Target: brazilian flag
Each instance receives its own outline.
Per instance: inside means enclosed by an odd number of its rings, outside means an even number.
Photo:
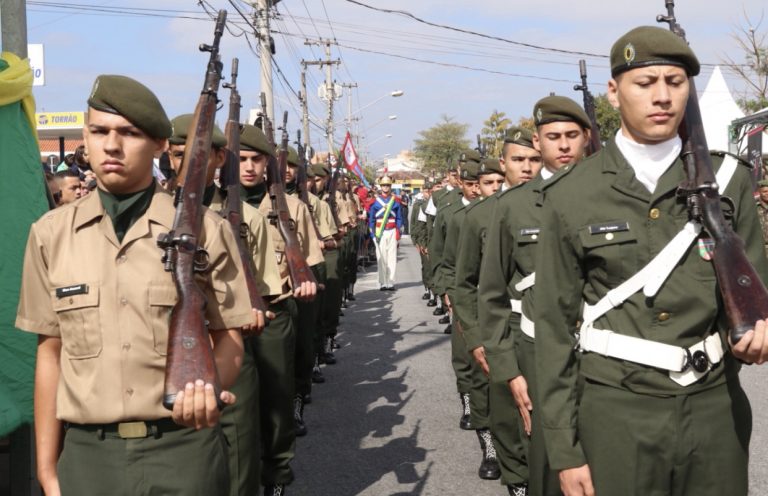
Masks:
[[[31,422],[33,409],[33,385],[37,336],[17,330],[14,325],[19,296],[24,251],[30,227],[48,208],[34,118],[35,106],[32,94],[33,75],[28,61],[8,52],[3,52],[0,56],[0,178],[0,266],[0,437],[14,431],[23,423]]]

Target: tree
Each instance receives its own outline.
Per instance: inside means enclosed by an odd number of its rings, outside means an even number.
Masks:
[[[601,141],[605,142],[615,135],[620,128],[621,124],[620,115],[619,111],[611,105],[606,94],[601,94],[594,97],[595,107],[595,114],[600,132]]]
[[[481,142],[486,149],[487,156],[492,157],[499,157],[503,146],[505,135],[511,124],[511,120],[507,118],[504,112],[500,112],[494,109],[490,117],[484,121],[484,126],[481,131]]]
[[[414,139],[414,155],[424,163],[424,172],[439,171],[446,171],[448,162],[457,161],[461,153],[470,147],[470,142],[465,136],[469,128],[468,124],[454,122],[452,117],[443,114],[439,123],[428,129],[419,132],[420,138]]]
[[[725,58],[726,66],[745,82],[746,88],[741,98],[736,99],[739,106],[748,114],[754,113],[768,106],[768,33],[758,31],[765,17],[761,15],[758,23],[753,23],[745,11],[743,15],[745,25],[735,26],[732,37],[744,55],[744,63],[737,63],[730,57]]]

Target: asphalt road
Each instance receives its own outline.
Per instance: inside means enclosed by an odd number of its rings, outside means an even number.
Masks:
[[[458,429],[460,407],[450,360],[450,341],[421,298],[419,257],[406,236],[401,242],[397,272],[397,293],[379,292],[374,265],[360,275],[356,290],[357,301],[351,304],[342,320],[339,338],[342,347],[336,354],[339,363],[323,368],[328,382],[313,387],[313,402],[305,410],[309,435],[298,439],[296,458],[293,464],[297,479],[287,490],[290,496],[412,495],[505,496],[508,492],[496,481],[484,481],[476,477],[481,455],[475,433]],[[768,418],[767,367],[746,367],[741,377],[752,402],[754,425],[751,447],[750,494],[768,495]]]

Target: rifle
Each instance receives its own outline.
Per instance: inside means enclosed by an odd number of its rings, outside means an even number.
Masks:
[[[768,291],[746,255],[743,242],[725,219],[721,206],[721,199],[733,208],[733,203],[729,198],[720,196],[705,136],[694,80],[691,77],[689,94],[684,117],[678,130],[683,143],[682,157],[687,178],[678,188],[678,195],[686,198],[690,217],[701,223],[714,242],[713,263],[718,284],[730,325],[729,335],[732,343],[738,342],[745,333],[753,328],[756,322],[768,317]],[[657,22],[668,23],[671,31],[685,40],[685,33],[675,17],[673,0],[665,0],[667,15],[657,15]]]
[[[227,138],[226,160],[221,172],[222,185],[226,191],[226,199],[221,214],[228,222],[237,241],[238,252],[243,268],[244,275],[252,308],[266,315],[267,309],[264,301],[258,289],[255,277],[251,268],[252,260],[245,243],[249,233],[249,226],[243,222],[242,205],[240,194],[239,163],[240,135],[241,130],[240,121],[241,98],[237,89],[238,59],[234,58],[232,62],[231,81],[222,85],[230,90],[230,101],[229,114],[225,129],[225,134]],[[263,324],[254,331],[259,335],[263,330]]]
[[[306,185],[307,181],[306,169],[307,165],[303,147],[301,143],[301,131],[297,129],[297,139],[296,143],[297,147],[297,153],[300,159],[300,162],[296,168],[296,175],[297,191],[299,199],[306,205],[310,212],[310,214],[314,214],[314,208],[310,202]],[[312,224],[318,241],[322,242],[326,245],[319,231],[319,228],[312,217]]]
[[[287,166],[288,144],[288,135],[286,130],[287,122],[287,110],[283,118],[282,137],[278,160],[272,155],[268,156],[267,173],[269,194],[272,205],[272,210],[269,215],[270,221],[276,225],[285,243],[285,255],[290,275],[292,286],[294,290],[301,287],[302,283],[317,283],[302,253],[296,230],[296,221],[290,217],[284,186],[285,171]],[[270,121],[264,113],[266,125],[269,131],[268,138],[274,147],[275,144]],[[264,92],[261,98],[264,102]]]
[[[332,174],[326,183],[325,190],[327,196],[325,201],[329,204],[335,223],[340,232],[343,225],[338,215],[336,197],[337,184],[339,172],[338,168],[334,168],[331,161],[331,151],[329,151],[328,160],[329,167],[331,168]]]
[[[482,159],[486,159],[487,147],[484,143],[483,145],[480,134],[476,135],[477,140],[477,144],[476,151],[480,154]]]
[[[195,274],[205,272],[209,265],[208,253],[199,245],[204,207],[202,202],[206,179],[222,66],[219,56],[219,45],[226,21],[226,11],[220,10],[217,18],[213,44],[199,46],[200,50],[210,52],[203,89],[196,107],[182,164],[182,171],[186,172],[184,185],[176,190],[176,212],[172,230],[159,236],[157,243],[164,251],[162,259],[166,271],[172,272],[179,298],[172,310],[170,319],[163,404],[168,410],[172,409],[178,392],[184,389],[186,384],[200,379],[214,385],[214,391],[219,407],[223,407],[220,397],[221,389],[205,317],[206,298],[204,293],[195,281]]]
[[[574,91],[582,91],[585,112],[589,118],[591,124],[590,131],[590,140],[588,150],[588,155],[591,155],[601,150],[602,146],[600,138],[600,130],[597,122],[594,98],[588,87],[587,80],[587,75],[586,62],[582,58],[579,62],[581,85],[574,85]]]

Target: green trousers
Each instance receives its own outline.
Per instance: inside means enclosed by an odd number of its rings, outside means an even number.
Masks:
[[[578,414],[578,434],[591,471],[596,495],[647,496],[652,495],[677,496],[746,496],[748,492],[748,458],[752,419],[750,406],[736,376],[727,383],[696,394],[667,397],[657,397],[635,393],[587,381],[582,394]]]
[[[327,295],[327,289],[326,264],[324,262],[312,267],[312,269],[318,283],[326,287],[326,290],[319,291],[315,300],[316,308],[313,342],[314,344],[314,353],[316,354],[321,352],[325,335],[320,321],[325,302]]]
[[[260,427],[259,404],[259,378],[254,356],[254,337],[244,338],[244,353],[242,366],[237,381],[230,390],[236,395],[237,400],[235,404],[227,407],[223,410],[220,423],[228,446],[230,483],[230,496],[244,496],[258,493],[260,489]]]
[[[420,253],[421,265],[421,275],[424,286],[431,289],[429,274],[429,259],[427,255]]]
[[[490,421],[489,416],[490,412],[489,399],[489,383],[488,378],[467,349],[466,342],[462,334],[459,345],[464,346],[464,351],[469,361],[470,368],[469,372],[470,382],[470,414],[471,424],[474,429],[485,429],[490,427]],[[453,341],[452,339],[452,353],[453,351]],[[455,352],[461,353],[460,349]]]
[[[137,439],[121,439],[116,432],[99,432],[94,429],[71,427],[67,429],[57,471],[62,496],[153,496],[158,495],[229,496],[229,480],[226,442],[219,426],[209,429],[196,430],[189,428],[169,431]]]
[[[558,472],[550,469],[543,436],[543,430],[540,417],[537,410],[537,397],[535,352],[533,339],[521,333],[515,343],[517,359],[521,372],[527,383],[528,391],[533,407],[531,414],[531,435],[527,458],[529,471],[529,496],[557,496],[561,495]],[[515,406],[515,412],[519,411]]]
[[[505,486],[529,481],[528,454],[528,438],[525,433],[511,392],[506,377],[495,377],[491,367],[491,374],[489,378],[489,421],[499,464],[502,474],[501,481]]]
[[[311,302],[296,301],[297,308],[296,331],[295,380],[295,392],[302,395],[311,394],[311,376],[316,350],[316,340],[320,302],[322,291],[318,291],[318,296]],[[315,279],[319,281],[319,272],[317,265],[311,267]]]
[[[471,358],[466,348],[466,343],[457,323],[453,322],[453,327],[451,335],[451,354],[452,364],[456,378],[457,389],[460,394],[470,393],[473,385],[472,366],[474,362]]]
[[[289,484],[294,479],[290,464],[295,454],[295,432],[293,414],[293,400],[295,393],[295,356],[296,336],[294,326],[296,315],[296,303],[291,297],[276,304],[270,305],[269,310],[275,313],[275,318],[270,321],[262,334],[254,339],[254,349],[260,384],[260,392],[259,396],[262,446],[262,462],[261,479],[262,485]]]
[[[320,325],[323,336],[335,336],[337,332],[343,287],[342,284],[341,249],[327,251],[325,254],[326,278],[326,288],[320,315]]]

